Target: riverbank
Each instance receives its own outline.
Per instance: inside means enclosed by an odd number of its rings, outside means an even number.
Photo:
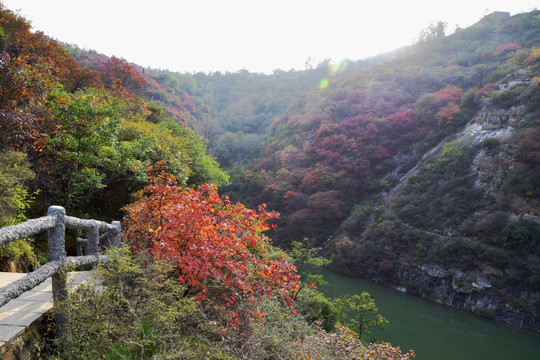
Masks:
[[[370,292],[374,298],[380,311],[390,322],[377,336],[405,350],[413,349],[417,355],[415,360],[427,360],[431,359],[446,360],[469,360],[488,359],[492,360],[523,359],[540,359],[540,334],[516,328],[497,322],[481,318],[475,315],[434,303],[421,298],[378,285],[366,280],[357,279],[329,271],[324,271],[323,274],[329,285],[323,290],[328,297],[336,297],[346,294],[358,294],[364,291]]]

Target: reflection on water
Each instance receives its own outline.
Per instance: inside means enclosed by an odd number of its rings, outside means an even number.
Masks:
[[[412,349],[417,353],[416,360],[429,360],[433,359],[442,360],[479,360],[488,359],[492,360],[535,359],[540,359],[540,334],[518,329],[499,323],[483,319],[470,314],[426,301],[418,297],[404,294],[372,283],[368,281],[352,278],[328,271],[323,273],[328,285],[324,290],[328,297],[336,297],[347,294],[359,294],[363,291],[367,291],[373,296],[380,311],[390,322],[384,329],[373,335],[390,342],[395,346],[399,346],[406,351]]]

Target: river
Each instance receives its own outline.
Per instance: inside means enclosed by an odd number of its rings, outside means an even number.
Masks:
[[[511,327],[504,324],[480,318],[471,314],[430,302],[415,296],[404,294],[368,281],[349,277],[325,270],[323,274],[328,284],[323,290],[328,297],[337,297],[347,294],[359,294],[363,291],[369,292],[375,300],[381,314],[389,320],[384,330],[377,332],[376,335],[395,346],[399,346],[405,352],[412,348],[417,355],[416,360],[516,360],[540,360],[540,334]]]

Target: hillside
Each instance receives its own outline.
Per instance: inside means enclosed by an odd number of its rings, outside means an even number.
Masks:
[[[227,176],[206,150],[206,141],[188,125],[203,117],[207,109],[185,93],[166,109],[145,97],[150,91],[159,92],[159,87],[138,68],[124,60],[92,54],[85,59],[90,62],[81,65],[62,45],[39,32],[32,32],[30,24],[23,18],[0,5],[0,160],[0,227],[22,221],[27,216],[42,216],[51,204],[63,205],[72,215],[93,216],[100,219],[121,218],[123,214],[122,208],[132,200],[133,193],[146,186],[150,169],[158,168],[169,171],[182,185],[193,186],[209,182],[219,184],[227,183]],[[31,253],[29,245],[0,251],[1,266],[17,257],[24,258]],[[31,267],[36,260],[20,261],[23,268]]]
[[[231,172],[232,183],[220,189],[249,204],[265,203],[282,213],[271,236],[275,243],[287,248],[292,241],[308,237],[325,248],[334,268],[345,273],[374,280],[435,301],[528,328],[540,329],[539,289],[540,267],[539,193],[540,175],[538,155],[540,71],[540,11],[510,16],[506,13],[492,13],[470,28],[443,37],[435,26],[427,29],[425,38],[413,46],[377,58],[334,65],[327,62],[298,73],[264,75],[247,73],[195,75],[197,88],[193,93],[209,105],[216,124],[210,147]]]
[[[538,155],[540,67],[540,11],[512,16],[496,11],[470,27],[445,36],[440,23],[426,28],[417,44],[370,59],[333,64],[328,60],[314,67],[307,62],[305,71],[277,71],[269,75],[240,71],[235,73],[185,74],[147,69],[139,69],[149,83],[144,96],[172,113],[189,114],[181,120],[209,140],[208,149],[229,173],[232,181],[219,190],[253,207],[263,202],[282,213],[270,235],[275,243],[287,249],[292,242],[308,237],[332,259],[332,267],[344,273],[370,279],[445,304],[527,328],[540,329],[539,193],[540,175]],[[75,52],[80,63],[98,68],[105,60],[95,54]]]
[[[313,246],[322,247],[334,270],[375,281],[438,302],[540,332],[540,10],[513,16],[497,11],[470,27],[445,36],[443,23],[426,28],[417,44],[369,59],[333,64],[328,60],[300,71],[276,71],[269,75],[241,71],[234,73],[184,74],[139,67],[126,61],[53,41],[40,32],[32,33],[28,22],[0,6],[0,106],[2,206],[0,225],[9,225],[36,214],[41,215],[48,204],[63,204],[71,214],[101,218],[121,216],[136,192],[147,187],[161,169],[174,176],[169,179],[184,188],[195,188],[209,182],[220,186],[220,192],[255,209],[260,203],[282,214],[273,221],[276,228],[267,232],[274,244],[289,250],[293,242],[308,238]],[[28,245],[14,251],[3,251],[2,258],[27,256]],[[37,260],[33,258],[20,266],[30,268]]]

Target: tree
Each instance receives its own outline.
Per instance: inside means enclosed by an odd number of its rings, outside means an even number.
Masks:
[[[339,219],[343,217],[343,207],[345,204],[345,202],[337,198],[338,192],[334,190],[323,192],[318,192],[310,196],[309,197],[307,203],[308,208],[312,214],[318,222],[322,222],[326,220],[330,220]]]
[[[16,224],[26,220],[25,214],[32,202],[32,196],[28,190],[29,183],[35,176],[31,169],[25,153],[14,151],[2,151],[0,154],[0,227],[7,226]],[[25,272],[30,271],[37,263],[29,239],[21,239],[0,247],[0,270],[5,271],[16,271]]]
[[[374,300],[370,294],[366,292],[362,292],[361,295],[349,295],[339,299],[344,310],[352,313],[353,319],[350,324],[350,328],[355,331],[358,338],[364,340],[370,335],[372,330],[376,328],[381,328],[389,321],[381,315],[380,316],[379,310],[376,305]]]
[[[540,165],[540,120],[537,120],[534,124],[525,131],[521,138],[518,142],[517,152],[517,156],[519,160],[524,162],[532,168],[539,169]]]
[[[521,219],[516,222],[511,222],[505,226],[501,233],[501,237],[502,243],[505,248],[517,248],[527,252],[534,250],[536,246],[540,241],[540,226],[534,221],[523,219]]]
[[[447,23],[442,21],[438,21],[437,23],[433,23],[429,24],[426,28],[422,29],[419,35],[418,43],[424,43],[443,38],[445,36],[445,32],[447,27]]]
[[[0,55],[0,129],[1,137],[0,148],[12,148],[23,149],[34,145],[41,140],[39,120],[35,113],[35,108],[42,105],[46,100],[45,95],[47,91],[51,89],[52,83],[46,72],[43,64],[29,64],[26,57],[13,57],[4,51]]]
[[[187,180],[187,185],[201,185],[207,183],[211,183],[219,186],[228,183],[229,179],[228,174],[221,170],[218,163],[213,157],[206,153],[207,145],[207,140],[189,128],[172,121],[167,121],[162,124],[163,130],[170,131],[172,135],[183,139],[186,146],[186,151],[190,160],[190,166],[191,172]]]
[[[18,221],[23,220],[24,211],[29,207],[30,200],[30,195],[27,189],[28,182],[32,180],[35,175],[30,168],[30,164],[26,161],[26,154],[14,151],[4,151],[0,153],[0,227],[14,224]]]
[[[326,283],[322,275],[313,272],[316,271],[321,267],[328,265],[331,261],[323,257],[318,255],[322,249],[321,247],[315,247],[313,243],[309,238],[305,237],[302,241],[292,241],[291,245],[292,249],[289,251],[289,255],[297,267],[297,271],[303,279],[299,288],[295,295],[295,298],[302,289],[306,287],[316,288],[316,284],[325,285]]]
[[[57,182],[53,188],[49,182],[43,180],[44,189],[56,201],[62,201],[66,208],[75,209],[86,203],[98,193],[102,192],[116,182],[123,182],[126,187],[130,188],[129,182],[133,182],[136,190],[146,181],[145,167],[161,160],[166,160],[170,171],[183,178],[187,177],[189,160],[187,155],[185,142],[159,130],[159,126],[143,121],[139,122],[140,127],[124,120],[127,112],[134,110],[130,115],[135,119],[142,115],[124,100],[116,98],[107,90],[87,89],[70,95],[60,87],[49,94],[49,104],[54,119],[46,138],[41,164],[48,168],[49,178]],[[145,132],[145,124],[154,130]],[[122,207],[125,203],[116,206]]]
[[[139,70],[124,60],[112,57],[105,63],[99,71],[102,80],[105,85],[114,91],[117,95],[131,97],[135,95],[139,95],[146,83],[146,81]]]
[[[112,180],[107,178],[105,170],[120,166],[117,150],[113,147],[121,121],[117,110],[103,97],[87,92],[79,92],[72,95],[57,87],[49,96],[49,102],[57,124],[51,131],[46,142],[45,152],[53,157],[56,173],[61,179],[61,187],[57,189],[49,189],[55,191],[62,197],[63,205],[67,208],[73,208],[79,206],[88,200],[94,192],[105,187]],[[125,163],[122,167],[130,165]]]
[[[125,240],[137,251],[150,252],[157,258],[170,262],[176,266],[179,280],[190,288],[200,302],[221,308],[223,312],[243,299],[251,301],[261,296],[277,295],[288,304],[292,305],[294,292],[298,290],[298,277],[294,265],[286,262],[283,253],[275,258],[269,256],[268,239],[261,233],[269,228],[267,221],[277,217],[277,213],[266,211],[265,205],[259,206],[257,211],[249,209],[240,203],[232,204],[229,200],[218,195],[215,186],[201,185],[198,190],[178,187],[175,177],[162,173],[154,177],[149,185],[139,192],[140,199],[127,207]]]
[[[310,322],[320,322],[323,328],[328,331],[332,331],[337,323],[343,320],[344,315],[342,311],[340,303],[334,300],[326,298],[323,293],[317,290],[317,285],[322,286],[327,284],[322,275],[316,272],[323,266],[328,265],[331,261],[323,257],[318,255],[322,249],[321,247],[315,247],[312,240],[304,237],[302,241],[292,241],[292,248],[288,253],[291,258],[297,267],[298,274],[300,275],[300,285],[294,296],[295,304],[295,308]]]

